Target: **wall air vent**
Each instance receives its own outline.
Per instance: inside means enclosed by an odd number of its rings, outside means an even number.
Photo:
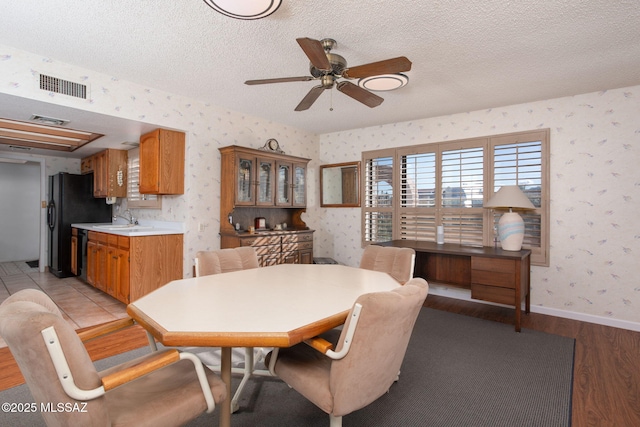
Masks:
[[[82,84],[77,83],[46,75],[40,74],[40,89],[50,92],[58,93],[87,100],[87,86]]]

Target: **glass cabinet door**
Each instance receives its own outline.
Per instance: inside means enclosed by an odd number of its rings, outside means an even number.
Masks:
[[[236,204],[240,204],[249,205],[254,204],[254,187],[255,183],[254,174],[254,160],[239,157],[237,161],[238,162],[237,169],[237,181]]]
[[[306,206],[306,166],[299,164],[293,164],[293,193],[292,195],[293,199],[293,206]]]
[[[273,206],[274,202],[274,162],[271,160],[258,159],[258,164],[257,198],[256,205],[269,205]]]
[[[290,183],[291,177],[291,164],[281,163],[277,163],[277,180],[276,187],[277,185],[276,202],[277,205],[291,205],[291,187]]]

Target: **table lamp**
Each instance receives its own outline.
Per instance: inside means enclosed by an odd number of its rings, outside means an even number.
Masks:
[[[525,228],[523,219],[517,212],[513,212],[513,209],[531,210],[536,208],[517,185],[502,186],[490,199],[483,207],[490,209],[509,209],[509,211],[503,214],[498,223],[498,233],[502,249],[509,251],[521,251]]]

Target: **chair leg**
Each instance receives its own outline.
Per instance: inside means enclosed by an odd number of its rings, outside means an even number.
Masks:
[[[245,364],[243,372],[243,377],[238,387],[235,392],[231,402],[231,409],[232,413],[237,411],[239,408],[239,404],[238,402],[243,390],[251,376],[254,369],[254,348],[245,348]]]
[[[342,427],[342,416],[337,417],[330,414],[329,416],[330,418],[330,427]]]

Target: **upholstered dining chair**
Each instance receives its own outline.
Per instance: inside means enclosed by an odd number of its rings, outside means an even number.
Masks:
[[[318,337],[289,348],[275,349],[266,356],[269,370],[329,415],[331,427],[341,427],[343,416],[369,405],[389,390],[396,379],[405,355],[414,325],[428,292],[428,284],[423,278],[415,278],[391,291],[365,294],[359,297],[350,312],[334,351],[330,343]]]
[[[397,281],[401,284],[403,284],[410,280],[413,276],[415,261],[415,251],[410,248],[402,248],[372,245],[368,245],[365,249],[362,256],[360,264],[360,268],[388,273]]]
[[[93,426],[128,425],[176,426],[189,422],[204,412],[213,412],[215,405],[226,399],[226,387],[222,380],[202,364],[195,355],[173,349],[149,354],[99,372],[95,368],[80,337],[62,316],[60,311],[47,295],[38,290],[27,289],[18,292],[6,299],[0,306],[0,335],[7,343],[28,385],[38,409],[48,426],[68,426],[72,425]],[[83,334],[88,338],[97,337],[91,330]],[[117,320],[118,324],[134,324]],[[104,331],[113,331],[108,327]]]
[[[254,247],[239,247],[237,248],[229,248],[211,251],[201,251],[197,252],[194,262],[195,266],[195,276],[198,277],[207,275],[224,273],[259,267],[259,261]],[[231,372],[236,373],[243,374],[243,377],[235,392],[231,402],[231,407],[233,412],[237,411],[239,407],[238,403],[245,386],[252,375],[271,376],[271,373],[265,369],[256,369],[256,365],[265,351],[264,349],[245,348],[244,361],[244,368],[233,367]],[[220,370],[220,366],[211,366],[215,370]]]

